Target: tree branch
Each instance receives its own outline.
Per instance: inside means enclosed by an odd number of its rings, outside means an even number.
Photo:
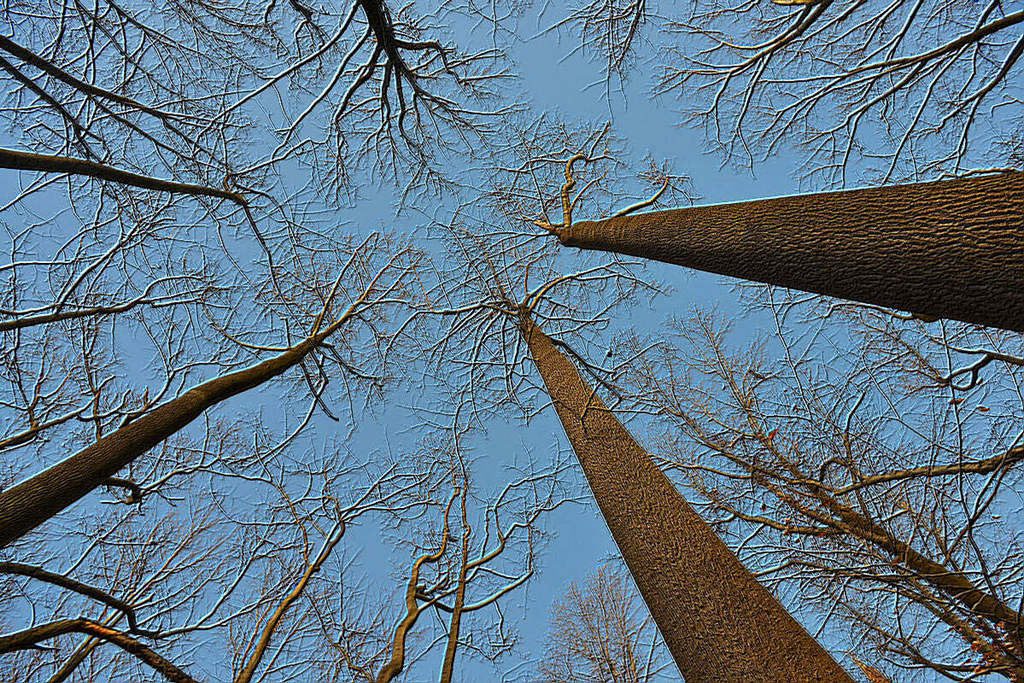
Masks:
[[[198,683],[197,681],[151,649],[128,635],[83,618],[56,621],[5,636],[0,636],[0,653],[4,653],[34,648],[39,642],[74,632],[86,634],[111,643],[144,662],[173,683]]]

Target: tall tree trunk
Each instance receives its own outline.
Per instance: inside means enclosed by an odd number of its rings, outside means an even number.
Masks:
[[[469,546],[472,529],[468,520],[466,500],[468,495],[468,484],[464,484],[461,492],[462,536],[460,559],[456,590],[449,623],[448,637],[440,676],[439,683],[451,683],[453,676],[455,659],[460,635],[461,621],[465,604],[469,567]]]
[[[520,328],[608,526],[645,601],[687,683],[734,681],[756,682],[797,681],[852,681],[848,675],[755,578],[688,504],[642,448],[585,383],[573,365],[524,312],[520,318]]]
[[[847,191],[810,194],[661,211],[577,223],[556,232],[566,246],[622,253],[717,273],[911,312],[929,318],[948,318],[1024,332],[1024,173],[1014,171],[991,176]]]
[[[205,382],[157,408],[150,413],[102,438],[92,445],[7,490],[0,493],[0,547],[6,546],[89,493],[137,458],[190,423],[208,408],[240,393],[260,385],[297,364],[352,316],[354,308],[350,308],[342,317],[323,330],[272,358],[244,369]]]

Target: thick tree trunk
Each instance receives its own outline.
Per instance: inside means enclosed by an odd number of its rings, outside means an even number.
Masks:
[[[707,271],[906,311],[929,318],[948,318],[1024,332],[1024,173],[1016,171],[995,175],[908,185],[801,195],[653,212],[595,221],[581,221],[557,232],[563,245],[628,254]]]
[[[331,326],[279,355],[245,369],[205,382],[157,408],[150,413],[102,438],[95,443],[34,476],[0,493],[0,548],[12,542],[86,495],[131,462],[187,425],[213,405],[261,384],[294,366],[333,332],[347,318],[348,314]]]
[[[648,455],[584,382],[573,364],[555,348],[551,340],[524,315],[519,324],[568,437],[581,464],[604,517],[646,603],[687,683],[738,681],[750,682],[851,681],[850,677],[735,557],[711,528],[693,510]]]

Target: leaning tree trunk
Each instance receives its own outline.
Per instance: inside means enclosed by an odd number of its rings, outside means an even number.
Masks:
[[[16,540],[106,482],[111,477],[134,460],[190,423],[210,407],[240,393],[260,385],[297,364],[351,316],[351,310],[327,328],[272,358],[244,369],[208,381],[193,388],[133,422],[100,439],[92,445],[5,491],[0,492],[0,548]]]
[[[1024,332],[1024,173],[1014,171],[997,175],[878,188],[801,195],[653,212],[575,223],[558,231],[559,241],[568,246],[627,254],[740,278],[902,310],[929,318],[948,318]]]
[[[524,313],[520,319],[520,328],[613,537],[645,601],[687,683],[735,681],[755,682],[798,681],[851,681],[850,677],[755,578],[689,505],[636,441],[584,382],[574,366]]]

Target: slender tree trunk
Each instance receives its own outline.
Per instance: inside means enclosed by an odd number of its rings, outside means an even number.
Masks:
[[[448,638],[440,676],[439,683],[451,683],[454,671],[454,665],[460,633],[461,619],[465,605],[465,601],[469,566],[469,546],[471,530],[467,514],[466,500],[468,493],[468,485],[464,485],[461,494],[461,508],[463,533],[462,537],[459,569],[456,589],[449,626]]]
[[[0,548],[12,542],[83,497],[137,458],[190,423],[208,408],[242,392],[260,385],[295,365],[332,333],[351,315],[351,310],[329,327],[278,355],[260,363],[206,382],[155,409],[150,413],[102,438],[92,445],[7,490],[0,493]]]
[[[851,682],[850,677],[738,560],[713,531],[687,503],[638,443],[584,382],[574,366],[524,313],[520,319],[520,328],[605,519],[649,609],[687,683],[742,681],[746,682],[807,681]]]
[[[568,246],[628,254],[753,281],[762,282],[911,312],[926,318],[948,318],[1024,332],[1024,173],[1015,171],[990,176],[838,192],[819,193],[653,212],[577,223],[558,231],[559,241]]]
[[[449,630],[445,652],[443,660],[442,669],[439,679],[440,683],[451,683],[454,671],[454,666],[461,626],[461,619],[465,602],[466,585],[468,566],[464,555],[460,569],[454,603],[449,623]],[[466,546],[465,537],[462,545]]]
[[[228,200],[245,207],[245,199],[237,193],[222,189],[154,178],[119,169],[85,159],[40,154],[9,149],[0,148],[0,168],[55,173],[66,173],[91,177],[137,187],[165,192],[214,197]]]
[[[285,598],[263,626],[260,635],[244,668],[236,677],[232,683],[250,683],[270,644],[274,633],[289,609],[300,597],[307,586],[312,576],[318,572],[344,534],[346,529],[345,522],[339,519],[328,533],[324,543],[314,561],[307,566],[302,576],[294,588]]]
[[[420,572],[423,565],[435,563],[445,554],[449,537],[448,514],[455,496],[460,492],[456,491],[450,499],[445,511],[441,547],[436,553],[431,553],[420,556],[413,565],[406,591],[406,615],[399,624],[393,637],[391,658],[382,668],[374,683],[390,683],[403,671],[406,658],[406,642],[410,631],[423,611],[430,603],[423,606],[419,605],[417,594]]]

